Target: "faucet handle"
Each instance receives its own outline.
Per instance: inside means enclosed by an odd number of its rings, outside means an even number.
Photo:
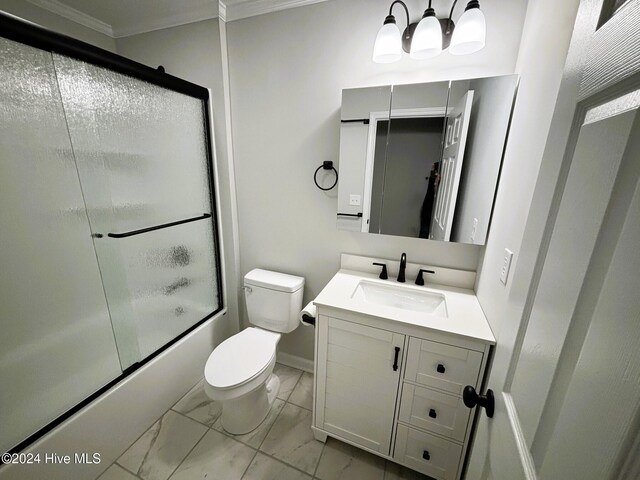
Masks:
[[[415,281],[415,285],[423,286],[425,282],[424,283],[423,273],[426,273],[435,274],[435,271],[426,269],[420,269]]]
[[[382,267],[382,270],[379,276],[380,279],[384,279],[384,280],[388,279],[387,266],[385,263],[380,263],[374,262],[373,265]]]

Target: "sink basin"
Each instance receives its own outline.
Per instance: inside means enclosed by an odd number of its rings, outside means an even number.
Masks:
[[[351,297],[353,300],[361,300],[367,303],[409,311],[425,313],[441,317],[447,318],[447,309],[444,295],[433,292],[420,290],[404,286],[388,285],[374,282],[364,281],[359,282]]]

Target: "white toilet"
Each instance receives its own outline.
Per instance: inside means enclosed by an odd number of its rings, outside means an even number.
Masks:
[[[222,403],[221,421],[224,429],[233,434],[244,434],[257,428],[267,416],[280,387],[280,381],[273,371],[276,360],[276,348],[282,333],[289,333],[299,325],[298,315],[302,307],[304,278],[255,268],[244,276],[244,290],[249,322],[256,327],[249,327],[224,341],[212,352],[205,365],[205,391],[210,398]]]

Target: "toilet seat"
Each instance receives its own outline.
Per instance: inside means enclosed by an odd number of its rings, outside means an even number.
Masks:
[[[250,382],[261,375],[274,364],[277,344],[280,338],[280,334],[253,327],[249,327],[221,343],[210,355],[205,367],[205,380],[212,389],[219,391],[234,389]]]

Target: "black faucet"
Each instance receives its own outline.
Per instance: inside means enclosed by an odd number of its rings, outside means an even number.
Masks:
[[[404,283],[405,281],[406,258],[406,253],[402,253],[400,262],[398,275],[397,280],[399,282]]]

